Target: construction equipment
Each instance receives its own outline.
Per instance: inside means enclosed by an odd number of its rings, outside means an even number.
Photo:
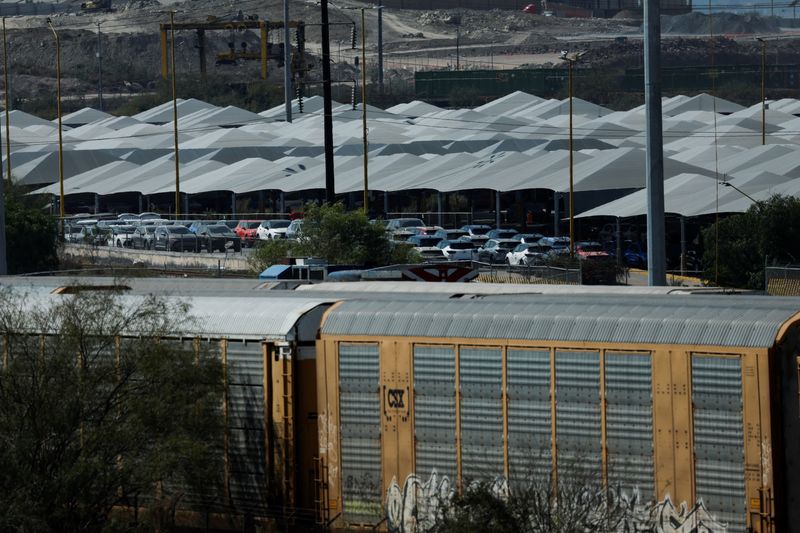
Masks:
[[[272,57],[278,59],[280,65],[283,60],[283,56],[275,45],[270,46],[268,39],[268,31],[283,29],[284,23],[259,20],[257,15],[245,16],[240,14],[235,21],[220,20],[210,16],[207,22],[187,22],[174,24],[174,30],[192,30],[197,32],[197,45],[199,56],[199,64],[201,76],[206,77],[206,48],[205,31],[229,31],[233,37],[236,31],[243,32],[249,29],[260,31],[260,51],[249,51],[246,43],[242,42],[238,50],[233,39],[229,40],[229,51],[217,55],[217,64],[232,64],[239,60],[261,60],[261,78],[266,80],[268,60]],[[162,78],[167,79],[168,75],[167,31],[172,27],[169,23],[160,23],[161,67]],[[301,34],[304,42],[304,21],[290,21],[289,26],[296,29]],[[298,56],[304,57],[300,50],[298,45]],[[306,60],[299,59],[304,65]],[[110,2],[112,0],[98,0]]]
[[[85,13],[105,12],[109,12],[114,11],[111,4],[111,0],[88,0],[85,2],[81,3],[81,11]]]

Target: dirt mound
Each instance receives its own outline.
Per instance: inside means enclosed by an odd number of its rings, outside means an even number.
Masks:
[[[630,10],[623,10],[611,17],[615,20],[637,20],[641,21],[643,18],[642,12]]]
[[[756,14],[745,14],[741,15],[730,13],[716,13],[711,16],[697,12],[674,16],[661,16],[662,33],[667,34],[702,35],[707,35],[712,32],[716,35],[733,34],[776,33],[780,31],[778,19],[771,17],[762,17]]]

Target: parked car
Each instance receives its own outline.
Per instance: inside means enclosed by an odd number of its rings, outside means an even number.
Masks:
[[[144,221],[160,220],[162,217],[158,213],[150,212],[144,212],[140,214],[139,215],[139,220]]]
[[[436,236],[420,235],[413,235],[407,239],[407,243],[417,248],[423,248],[436,247],[440,243],[442,239]]]
[[[132,238],[135,231],[136,227],[132,225],[126,225],[124,226],[113,226],[109,231],[107,245],[113,247],[120,247],[130,248],[133,246],[133,242]]]
[[[471,236],[464,236],[458,239],[459,241],[471,243],[474,249],[482,247],[489,239],[486,235],[473,235]]]
[[[628,245],[623,252],[623,257],[626,265],[630,267],[643,269],[647,268],[647,253],[643,246],[636,242],[628,244]]]
[[[122,213],[118,215],[117,214],[117,219],[123,221],[130,223],[131,222],[135,222],[140,220],[140,216],[138,214],[128,213]]]
[[[153,248],[154,233],[157,227],[155,224],[145,224],[137,226],[132,237],[132,247],[136,249],[142,249],[149,250]]]
[[[443,229],[439,226],[418,226],[420,227],[409,228],[413,234],[418,235],[427,235],[432,236]]]
[[[257,239],[264,240],[279,239],[286,238],[286,232],[292,221],[291,220],[276,219],[272,220],[265,220],[261,222],[256,231]]]
[[[101,231],[95,226],[86,224],[81,226],[80,231],[78,234],[78,242],[85,244],[100,245],[104,245],[107,243],[102,238],[105,232]]]
[[[464,230],[456,229],[440,229],[434,234],[443,240],[454,241],[464,236],[468,236],[470,234]]]
[[[196,235],[190,232],[185,226],[181,225],[165,226],[157,226],[154,234],[153,247],[155,250],[176,251],[191,251],[195,252],[199,251],[198,239]]]
[[[598,242],[578,242],[575,246],[575,255],[580,259],[585,259],[608,258],[609,254],[604,249],[602,245]]]
[[[465,232],[471,236],[486,235],[492,228],[488,225],[473,224],[471,225],[465,225],[460,228],[460,230]]]
[[[506,258],[506,254],[514,248],[518,243],[510,239],[489,239],[482,247],[477,250],[478,261],[491,263],[500,262],[504,262]]]
[[[539,245],[548,246],[552,248],[552,252],[557,253],[561,250],[567,249],[568,250],[570,246],[570,241],[569,237],[543,237],[538,241]]]
[[[237,226],[239,221],[237,220],[223,220],[218,222],[220,223],[218,224],[222,224],[226,226],[233,231]]]
[[[506,258],[506,264],[514,266],[526,266],[544,264],[546,260],[550,247],[542,246],[537,243],[519,243],[514,249],[507,253]]]
[[[64,231],[64,238],[66,242],[73,243],[82,243],[81,226],[77,224],[65,224]]]
[[[386,220],[386,230],[393,233],[399,231],[410,231],[412,228],[425,226],[425,222],[418,218],[397,218]]]
[[[198,234],[199,228],[212,224],[216,223],[215,221],[207,220],[196,220],[191,222],[191,223],[188,227],[189,231],[195,234]]]
[[[442,251],[448,261],[472,261],[476,251],[471,242],[458,240],[443,240],[437,245]]]
[[[262,222],[259,220],[240,220],[234,231],[241,240],[243,246],[252,246],[257,238],[256,233],[257,229]]]
[[[431,262],[441,262],[446,260],[442,250],[436,247],[430,247],[428,248],[417,248],[413,249],[421,256],[423,262],[433,263]]]
[[[197,234],[200,247],[212,252],[216,250],[224,253],[227,248],[237,252],[241,251],[241,240],[228,226],[221,224],[214,224],[199,227]]]
[[[499,228],[488,231],[486,235],[491,239],[510,239],[514,237],[518,232],[518,231],[512,228]]]
[[[294,219],[291,223],[286,230],[286,237],[289,239],[298,239],[300,236],[302,228],[304,222],[303,219]]]
[[[544,235],[537,233],[517,233],[511,238],[516,241],[523,243],[538,243],[539,241]]]

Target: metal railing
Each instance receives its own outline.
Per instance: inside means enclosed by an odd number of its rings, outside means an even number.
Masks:
[[[768,294],[782,296],[800,296],[800,267],[795,267],[786,266],[784,267],[765,267],[765,290]]]

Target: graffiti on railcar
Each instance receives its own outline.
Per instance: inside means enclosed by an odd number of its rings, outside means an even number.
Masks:
[[[409,475],[401,488],[394,477],[388,489],[386,504],[386,516],[389,532],[394,533],[420,533],[430,530],[443,515],[455,492],[453,484],[447,476],[440,476],[435,469],[426,481],[415,474]],[[642,502],[637,489],[616,494],[615,500],[627,510],[627,516],[619,525],[619,530],[631,533],[726,533],[728,529],[727,525],[721,523],[709,512],[701,499],[691,508],[684,502],[676,509],[669,495],[655,505],[648,505]],[[496,476],[489,490],[499,498],[509,498],[510,492],[507,480],[501,476]]]
[[[398,485],[396,477],[391,480],[387,496],[387,519],[389,530],[393,533],[413,533],[430,529],[441,515],[445,506],[451,499],[454,493],[454,488],[448,476],[440,476],[434,469],[426,482],[415,474],[408,475],[402,488]]]
[[[658,503],[651,512],[651,519],[654,527],[650,530],[656,533],[725,533],[728,529],[727,525],[720,523],[707,509],[701,499],[690,509],[685,502],[681,503],[677,511],[668,495],[664,500]]]

